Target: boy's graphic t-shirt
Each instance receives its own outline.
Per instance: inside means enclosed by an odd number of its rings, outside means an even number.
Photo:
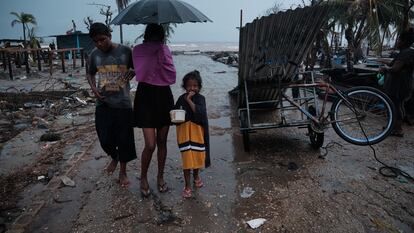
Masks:
[[[97,106],[105,104],[110,107],[117,108],[132,108],[130,96],[130,87],[129,80],[124,77],[126,73],[131,67],[133,70],[133,65],[131,53],[131,49],[129,47],[122,45],[118,45],[117,47],[106,53],[103,52],[96,48],[91,52],[89,60],[89,68],[88,73],[91,75],[95,75],[96,81],[96,86],[100,92],[105,98],[102,100],[97,99]]]

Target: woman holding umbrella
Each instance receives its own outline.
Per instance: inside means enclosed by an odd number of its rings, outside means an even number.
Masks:
[[[141,182],[140,186],[141,194],[145,197],[149,196],[150,192],[147,174],[153,153],[157,147],[158,170],[157,181],[158,192],[168,192],[168,187],[164,179],[164,169],[166,160],[167,150],[166,144],[170,123],[169,111],[173,108],[174,101],[170,86],[176,82],[176,71],[173,62],[171,52],[165,44],[165,33],[163,27],[158,24],[148,24],[145,31],[143,43],[134,47],[133,52],[133,59],[138,85],[135,97],[134,106],[134,120],[137,127],[142,128],[145,144],[142,154],[141,163]]]

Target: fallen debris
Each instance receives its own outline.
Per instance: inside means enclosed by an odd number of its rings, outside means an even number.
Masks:
[[[60,176],[60,178],[62,182],[65,186],[75,187],[75,182],[68,177],[66,176]]]
[[[239,195],[243,198],[250,198],[255,192],[252,187],[244,187],[244,188],[241,194]]]
[[[254,219],[246,222],[252,229],[255,229],[259,227],[265,223],[266,221],[266,219],[262,218],[256,218],[258,219]]]

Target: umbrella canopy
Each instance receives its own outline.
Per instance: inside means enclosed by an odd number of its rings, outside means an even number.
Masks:
[[[183,1],[179,0],[141,0],[131,4],[123,10],[112,20],[111,24],[119,25],[122,24],[146,24],[155,23],[157,24],[170,23],[203,22],[212,21],[206,16],[198,10],[191,5]]]

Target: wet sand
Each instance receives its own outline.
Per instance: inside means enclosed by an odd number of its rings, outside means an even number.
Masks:
[[[162,194],[156,190],[156,155],[154,154],[150,169],[149,181],[152,192],[151,198],[141,198],[139,191],[139,158],[129,164],[127,172],[132,185],[125,190],[116,182],[118,169],[112,177],[101,172],[109,160],[103,153],[92,129],[79,136],[79,141],[73,140],[65,150],[83,151],[77,163],[62,162],[62,166],[70,170],[69,175],[77,183],[75,188],[39,184],[31,185],[25,190],[19,208],[30,205],[35,200],[43,200],[43,207],[31,219],[24,232],[257,232],[414,232],[414,183],[400,178],[386,178],[377,173],[380,166],[374,159],[370,148],[351,145],[338,137],[331,128],[325,132],[325,149],[312,150],[305,129],[288,128],[259,131],[250,135],[252,150],[248,153],[243,151],[242,138],[238,128],[237,109],[228,92],[237,85],[237,69],[213,61],[208,57],[200,55],[191,56],[177,55],[174,59],[177,70],[178,82],[172,87],[175,99],[183,92],[180,81],[184,74],[195,69],[199,70],[204,81],[202,94],[206,96],[210,127],[212,167],[202,171],[205,187],[195,190],[195,197],[185,201],[181,196],[183,181],[180,156],[176,143],[175,127],[171,127],[168,142],[168,154],[165,178],[172,191]],[[404,138],[389,138],[375,147],[378,156],[389,164],[400,167],[414,175],[414,159],[412,152],[414,141],[414,128],[409,127]],[[268,220],[257,230],[250,229],[245,222],[256,218],[264,218]],[[136,148],[139,156],[143,146],[142,132],[135,128]],[[251,197],[243,199],[240,195],[245,187],[251,187],[255,192]],[[80,147],[83,138],[90,138],[91,147]],[[298,166],[297,170],[287,169],[292,162]],[[43,194],[46,187],[50,196]]]

